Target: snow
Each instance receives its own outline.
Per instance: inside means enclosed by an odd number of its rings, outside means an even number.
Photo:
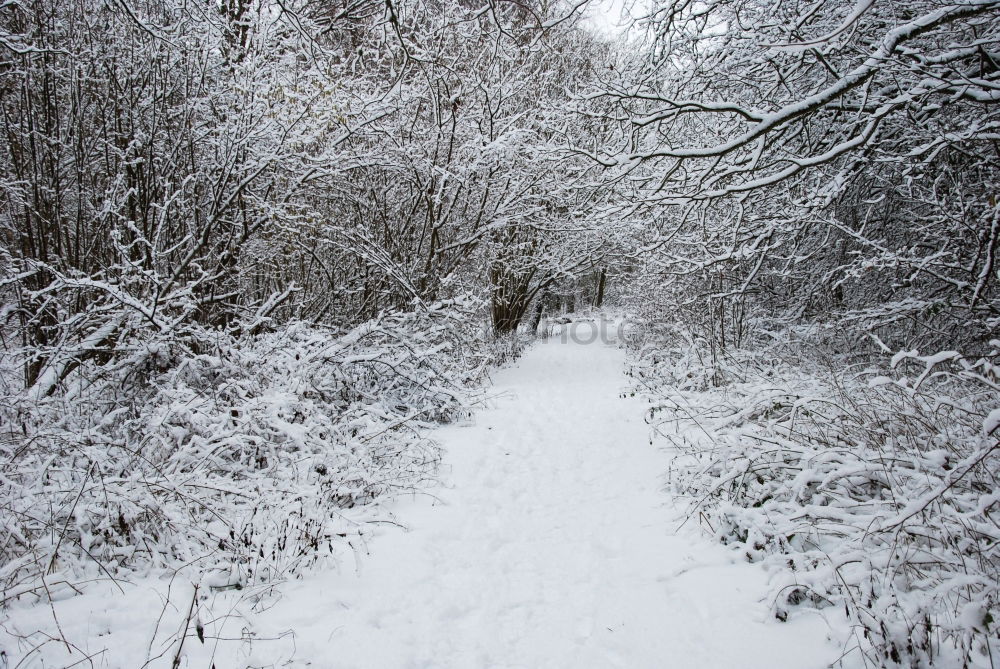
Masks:
[[[199,644],[191,623],[181,656],[181,667],[285,666],[410,668],[421,667],[579,667],[794,668],[825,667],[839,657],[826,620],[816,610],[795,611],[786,624],[774,620],[764,568],[705,538],[693,524],[680,527],[680,510],[663,491],[662,476],[670,466],[670,455],[650,445],[642,400],[624,396],[623,352],[614,342],[574,343],[558,335],[526,352],[517,366],[494,373],[493,404],[467,424],[440,428],[433,434],[446,450],[441,485],[427,494],[398,499],[391,508],[402,526],[382,525],[337,568],[284,584],[255,602],[252,592],[204,592],[196,616],[205,625],[206,645]],[[97,658],[96,666],[137,667],[153,657],[148,667],[170,666],[193,593],[192,585],[152,579],[127,586],[123,597],[104,584],[55,604],[13,609],[2,626],[0,645],[13,667],[32,644],[15,641],[11,631],[45,630],[56,636],[52,615],[58,616],[64,634]],[[65,647],[52,641],[22,666],[52,666],[67,656]],[[211,574],[201,585],[228,585],[228,574]],[[168,584],[175,592],[164,605]],[[574,322],[567,328],[597,327]]]
[[[985,419],[983,423],[983,433],[987,435],[991,435],[1000,428],[1000,408],[992,410]]]

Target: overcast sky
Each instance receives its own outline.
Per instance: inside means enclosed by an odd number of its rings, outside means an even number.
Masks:
[[[613,35],[621,32],[621,15],[625,0],[592,0],[586,11],[587,22],[598,32]]]

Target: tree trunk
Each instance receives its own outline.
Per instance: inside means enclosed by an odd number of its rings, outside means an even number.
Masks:
[[[518,277],[506,274],[501,271],[494,270],[492,278],[494,286],[491,304],[491,312],[494,331],[497,336],[509,334],[516,330],[528,307],[528,286],[526,282],[517,281]]]
[[[539,325],[540,324],[544,308],[544,304],[547,293],[542,293],[536,301],[536,305],[535,312],[532,319],[530,332],[537,333]]]
[[[596,296],[595,295],[594,306],[596,308],[601,308],[603,303],[606,283],[606,269],[602,268],[599,272],[598,276]]]

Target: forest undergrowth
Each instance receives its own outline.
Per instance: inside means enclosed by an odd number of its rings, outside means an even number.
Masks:
[[[47,600],[77,591],[90,580],[125,580],[151,571],[184,569],[196,583],[200,574],[213,589],[236,589],[283,580],[323,562],[335,561],[347,544],[363,543],[373,524],[394,521],[378,503],[406,493],[420,493],[434,477],[440,450],[425,434],[428,427],[462,418],[476,401],[490,362],[509,356],[508,345],[495,352],[487,337],[470,323],[468,304],[455,301],[419,312],[383,315],[342,333],[296,321],[256,336],[234,336],[203,328],[163,337],[140,333],[120,345],[112,359],[90,360],[64,381],[63,390],[40,399],[9,384],[0,409],[3,455],[0,518],[6,534],[0,548],[3,602]]]
[[[633,337],[629,372],[634,389],[650,402],[647,417],[655,443],[666,444],[677,454],[667,478],[670,492],[689,501],[688,522],[697,523],[748,562],[763,563],[772,570],[772,614],[782,622],[804,607],[844,611],[852,628],[844,642],[845,657],[861,652],[865,666],[988,666],[998,644],[995,620],[1000,579],[997,470],[1000,465],[1000,411],[993,408],[1000,385],[1000,341],[992,341],[987,355],[966,357],[957,351],[908,351],[865,359],[836,352],[818,326],[768,336],[769,342],[714,356],[697,343],[648,333]]]

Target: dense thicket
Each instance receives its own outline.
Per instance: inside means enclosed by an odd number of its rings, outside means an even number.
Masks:
[[[501,296],[518,284],[516,261],[497,265],[492,259],[529,257],[535,267],[532,288],[566,270],[546,252],[556,241],[550,224],[568,211],[560,164],[542,153],[560,124],[558,102],[575,73],[587,72],[596,49],[582,32],[540,28],[550,18],[509,4],[493,9],[455,5],[356,3],[340,12],[306,3],[240,2],[216,6],[152,1],[131,6],[84,2],[10,4],[3,8],[7,39],[4,76],[5,266],[12,276],[7,320],[32,350],[24,381],[45,395],[85,353],[80,347],[106,350],[130,328],[172,331],[194,322],[231,331],[255,331],[273,313],[320,323],[357,323],[387,308],[406,308],[467,292],[484,293],[484,281],[467,280],[493,265]]]
[[[585,98],[586,110],[618,128],[617,140],[592,153],[613,175],[634,219],[643,219],[646,248],[658,250],[641,273],[678,287],[669,299],[708,307],[701,328],[722,345],[742,342],[748,318],[761,316],[785,323],[808,321],[836,324],[853,346],[858,332],[876,332],[889,347],[961,347],[981,353],[998,322],[997,266],[998,230],[995,188],[998,177],[997,5],[991,2],[909,2],[898,5],[870,2],[817,6],[735,0],[704,3],[659,3],[639,21],[646,29],[643,53],[618,65],[619,75]]]
[[[607,80],[577,101],[581,112],[617,131],[616,140],[584,152],[603,167],[631,231],[629,303],[650,325],[631,372],[652,403],[649,422],[679,452],[670,485],[693,500],[694,512],[707,528],[751,561],[765,560],[781,573],[774,600],[775,614],[783,620],[796,605],[843,608],[857,629],[851,647],[878,666],[989,665],[996,645],[999,559],[995,494],[1000,425],[998,209],[995,187],[1000,175],[1000,3],[986,1],[815,3],[721,0],[705,2],[655,2],[642,9],[635,35],[645,48],[620,60]]]
[[[380,516],[372,501],[417,489],[434,473],[438,453],[422,429],[466,414],[487,365],[516,354],[508,340],[541,290],[595,263],[596,235],[567,235],[570,222],[582,228],[581,198],[566,185],[577,164],[554,152],[566,130],[565,90],[579,87],[605,48],[578,27],[575,7],[556,4],[230,0],[224,2],[37,0],[0,6],[0,287],[2,478],[0,501],[3,600],[54,594],[89,576],[114,579],[129,570],[187,565],[202,573],[220,569],[237,585],[267,582],[338,554]]]

